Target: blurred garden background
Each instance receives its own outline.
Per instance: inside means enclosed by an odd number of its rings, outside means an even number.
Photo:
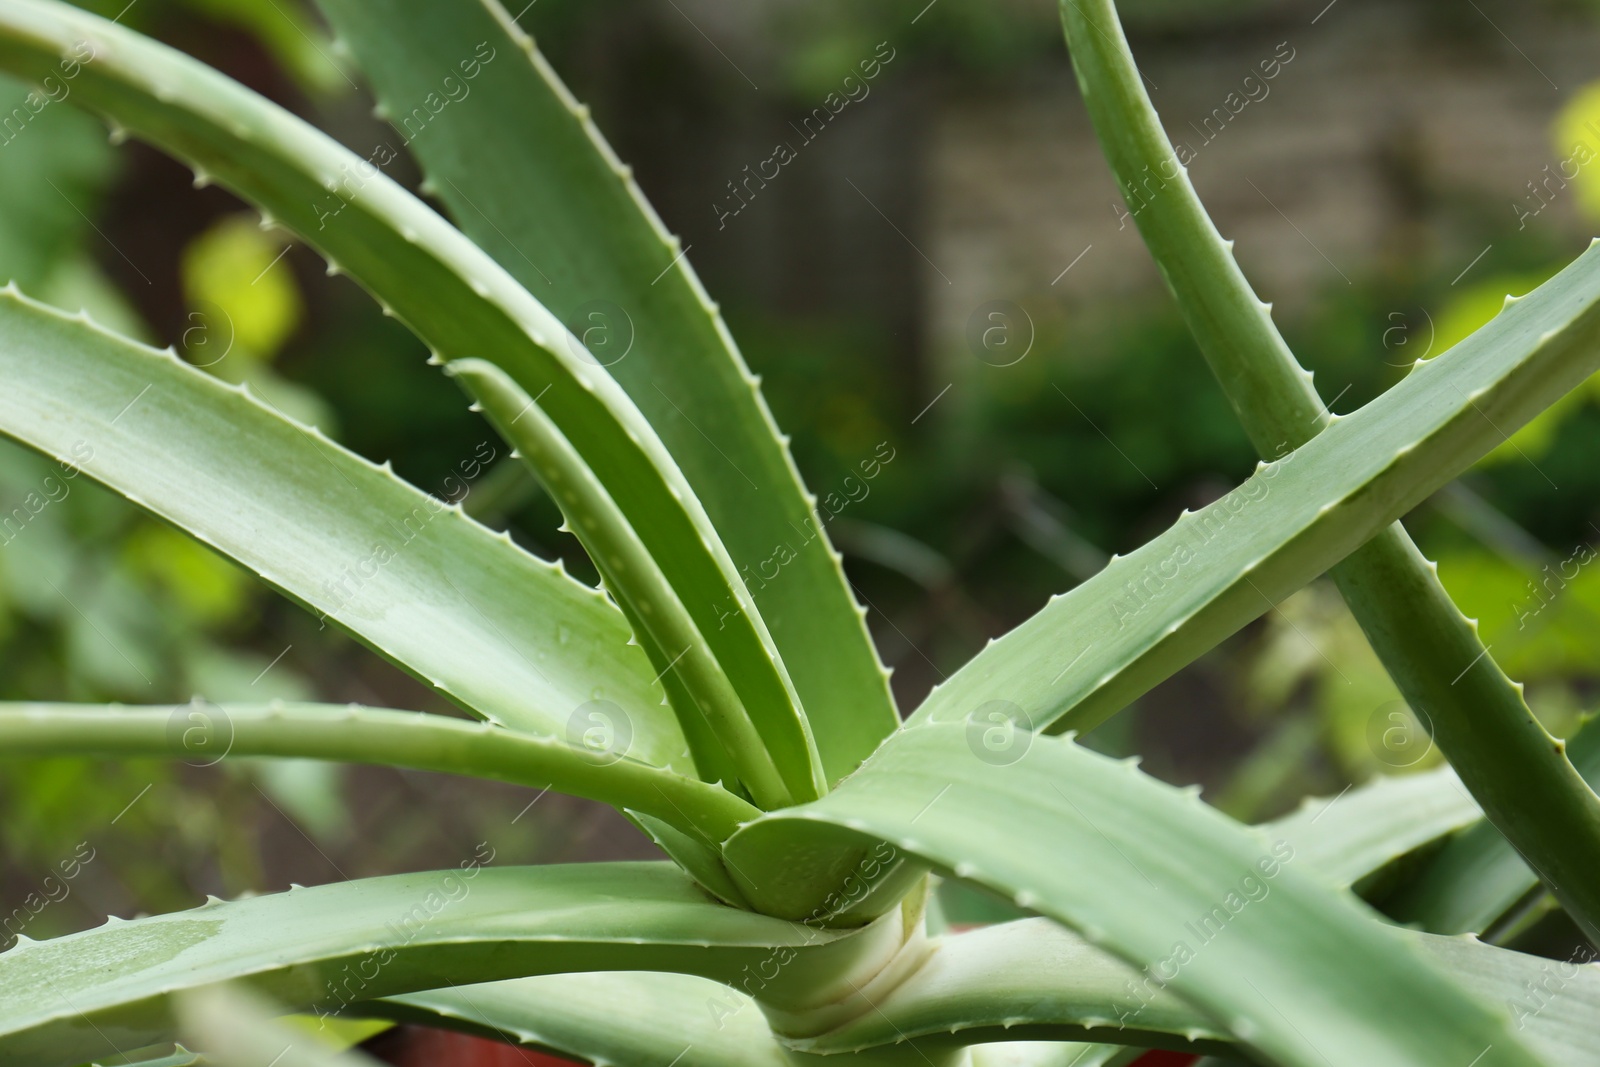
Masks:
[[[510,0],[513,9],[628,163],[725,314],[810,485],[837,514],[829,524],[906,713],[942,678],[1045,602],[1246,476],[1254,455],[1176,315],[1093,140],[1049,0],[587,0]],[[1120,5],[1153,98],[1213,215],[1334,412],[1356,409],[1565,264],[1600,230],[1600,6],[1578,0],[1128,0]],[[15,122],[28,87],[0,83],[0,273],[30,294],[163,346],[228,381],[245,381],[279,407],[496,527],[592,576],[558,515],[415,340],[358,289],[230,196],[60,101]],[[491,848],[496,863],[652,856],[654,848],[610,810],[576,800],[386,769],[194,759],[190,762],[0,761],[0,946],[201,900],[457,863]],[[0,443],[0,697],[208,706],[282,697],[449,711],[427,688],[158,521],[13,445]],[[1293,797],[1438,762],[1328,583],[1317,582],[1089,737],[1097,748],[1146,753],[1145,767],[1247,820],[1279,814]],[[1559,734],[1595,704],[1600,642],[1600,417],[1600,387],[1578,391],[1408,518],[1408,525],[1542,718]],[[361,155],[397,138],[303,0],[113,0],[85,5],[198,56],[326,129]],[[417,172],[402,158],[385,170],[415,189]]]

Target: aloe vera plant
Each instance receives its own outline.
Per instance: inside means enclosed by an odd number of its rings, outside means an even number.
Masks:
[[[323,11],[456,225],[385,176],[392,149],[361,157],[214,70],[122,27],[51,0],[6,0],[0,7],[0,69],[31,80],[71,77],[74,101],[229,188],[357,281],[416,334],[557,502],[603,579],[594,590],[238,387],[9,288],[0,299],[0,432],[91,477],[190,534],[436,688],[480,723],[425,713],[318,705],[143,708],[35,704],[0,707],[0,755],[295,757],[429,769],[559,790],[616,806],[659,845],[670,861],[505,868],[476,857],[449,871],[357,880],[126,921],[0,953],[0,1064],[68,1065],[119,1054],[134,1063],[269,1062],[278,1029],[253,1006],[265,994],[285,1011],[426,1022],[536,1046],[594,1064],[1110,1064],[1158,1047],[1289,1066],[1597,1064],[1600,971],[1500,948],[1475,937],[1545,890],[1589,938],[1600,934],[1600,816],[1593,731],[1568,748],[1545,732],[1397,523],[1404,513],[1600,368],[1600,251],[1593,248],[1472,336],[1348,417],[1328,413],[1199,203],[1142,87],[1110,0],[1063,0],[1065,33],[1094,125],[1184,316],[1265,462],[1235,490],[1052,602],[940,685],[903,723],[821,518],[719,313],[623,166],[529,39],[495,0],[322,0]],[[1368,785],[1263,826],[1248,826],[1073,739],[1328,570],[1396,683],[1432,725],[1452,768]],[[941,929],[932,886],[956,878],[1006,897],[1034,916],[958,934]],[[1387,917],[1351,889],[1421,846],[1451,837],[1405,884]],[[627,310],[634,343],[620,360],[588,326],[596,306]],[[295,1062],[360,1062],[305,1050]]]

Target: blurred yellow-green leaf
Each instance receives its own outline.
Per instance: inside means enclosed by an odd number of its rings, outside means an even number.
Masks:
[[[1600,218],[1600,171],[1591,165],[1600,158],[1600,82],[1593,82],[1575,93],[1558,114],[1552,126],[1554,146],[1565,168],[1561,174],[1563,178],[1576,172],[1570,179],[1580,206],[1591,217]]]
[[[229,357],[244,361],[271,360],[299,324],[303,315],[302,300],[291,271],[279,261],[285,246],[281,239],[262,231],[251,217],[241,215],[224,218],[198,237],[183,252],[182,269],[183,290],[193,310],[181,347],[189,360],[230,378],[236,377],[221,368],[222,361]]]
[[[1529,682],[1563,677],[1593,675],[1600,660],[1600,567],[1594,566],[1594,551],[1586,546],[1563,546],[1563,550],[1537,568],[1521,567],[1487,553],[1458,551],[1440,557],[1440,577],[1465,614],[1479,620],[1481,636],[1494,648],[1497,661],[1514,677]],[[1546,708],[1535,706],[1543,718]]]

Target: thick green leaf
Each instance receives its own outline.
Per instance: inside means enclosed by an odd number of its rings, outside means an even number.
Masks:
[[[629,644],[629,629],[603,597],[462,515],[458,506],[436,499],[274,411],[265,403],[178,360],[7,292],[0,295],[0,431],[62,463],[64,474],[80,471],[196,537],[482,716],[516,729],[566,738],[571,718],[590,701],[607,701],[631,726],[631,755],[659,766],[684,761],[683,739],[664,709],[647,660]]]
[[[0,759],[48,756],[168,756],[206,765],[224,759],[266,756],[377,764],[495,779],[594,799],[643,812],[703,841],[701,847],[723,840],[759,811],[722,789],[622,756],[597,753],[563,740],[428,714],[346,706],[284,703],[265,706],[217,705],[200,701],[184,706],[140,709],[78,705],[0,703]]]
[[[839,1052],[915,1038],[924,1048],[1020,1038],[1056,1040],[1084,1035],[1101,1041],[1238,1055],[1226,1031],[1205,1014],[1172,994],[1158,977],[1132,967],[1047,919],[1028,919],[949,937],[923,967],[851,1024],[800,1043],[799,1047],[819,1052]],[[1488,946],[1470,939],[1408,933],[1403,938],[1490,1003],[1507,1006],[1531,1048],[1553,1065],[1600,1065],[1600,964],[1568,964]]]
[[[808,799],[823,789],[822,775],[799,703],[764,624],[708,517],[660,439],[628,396],[557,319],[485,253],[381,171],[391,154],[362,159],[292,115],[203,64],[117,25],[52,0],[12,0],[0,9],[0,67],[26,77],[43,77],[79,42],[88,41],[95,54],[76,77],[72,102],[95,110],[256,204],[280,224],[295,231],[363,285],[446,361],[468,356],[494,361],[549,411],[564,435],[639,531],[752,714],[785,780],[787,799]]]
[[[808,716],[830,782],[851,771],[898,722],[888,687],[811,497],[806,494],[753,378],[689,264],[688,250],[666,233],[630,174],[530,40],[494,0],[441,4],[427,0],[322,0],[320,5],[367,74],[397,137],[422,164],[431,191],[447,204],[460,227],[579,335],[594,343],[594,352],[655,427],[707,510],[740,573],[746,576]],[[460,66],[486,44],[497,56],[469,80]],[[443,87],[451,99],[437,121],[416,109]],[[484,146],[493,146],[493,166],[483,165]]]
[[[1334,568],[1337,584],[1373,648],[1411,706],[1419,712],[1491,822],[1539,869],[1591,937],[1600,937],[1600,802],[1479,639],[1476,623],[1464,617],[1403,528],[1395,523]],[[1191,331],[1263,458],[1275,458],[1322,431],[1333,418],[1271,321],[1270,309],[1257,298],[1197,197],[1181,160],[1166,137],[1127,46],[1112,0],[1061,0],[1061,14],[1083,95],[1109,161],[1129,200],[1133,216],[1165,276]],[[1555,329],[1564,322],[1544,319],[1544,328]],[[1496,429],[1496,446],[1506,438]]]
[[[1548,959],[1483,945],[1469,935],[1458,937],[1412,935],[1425,947],[1435,963],[1486,1002],[1497,1004],[1510,1014],[1514,1028],[1522,1039],[1549,1063],[1569,1067],[1600,1064],[1600,965]]]
[[[1307,1067],[1332,1063],[1399,1066],[1420,1063],[1537,1064],[1500,1012],[1469,997],[1368,910],[1297,863],[1292,846],[1235,823],[1184,793],[1068,741],[1042,736],[1002,757],[962,725],[932,723],[903,730],[832,794],[813,804],[764,817],[736,834],[726,846],[733,869],[765,870],[795,847],[822,850],[862,836],[883,840],[1080,931],[1093,944],[1163,979],[1171,992],[1205,1011],[1233,1037],[1270,1062]],[[799,895],[778,904],[804,905]]]
[[[503,868],[482,866],[494,855],[483,846],[458,869],[374,878],[229,902],[215,901],[199,909],[127,922],[114,919],[94,930],[44,942],[23,941],[0,957],[0,988],[7,992],[0,1028],[0,1064],[68,1067],[117,1048],[133,1048],[172,1038],[170,997],[179,992],[237,978],[292,1008],[331,1012],[364,1000],[429,989],[540,974],[601,970],[667,970],[712,978],[772,997],[829,992],[856,958],[877,959],[900,943],[900,915],[846,937],[716,904],[669,863],[634,863]]]
[[[930,695],[913,721],[963,721],[975,715],[1058,729],[1092,727],[1344,557],[1600,366],[1600,248],[1593,245],[1574,263],[1445,355],[1417,365],[1408,377],[1358,412],[1338,419],[1311,441],[1256,474],[1216,504],[1181,517],[1171,529],[1050,603],[1034,617],[988,647]]]
[[[635,630],[660,675],[674,672],[683,689],[668,689],[669,697],[686,694],[690,700],[674,702],[680,725],[702,774],[731,763],[755,797],[775,803],[784,797],[785,785],[747,709],[743,706],[706,641],[641,538],[603,486],[599,484],[546,413],[499,368],[482,360],[463,358],[448,369],[466,382],[501,435],[513,444],[566,516],[566,526],[579,538]]]
[[[1443,768],[1425,773],[1377,779],[1333,797],[1307,798],[1296,811],[1262,827],[1269,836],[1286,840],[1296,848],[1296,856],[1339,887],[1348,887],[1392,861],[1425,844],[1482,820],[1482,812],[1451,769]]]

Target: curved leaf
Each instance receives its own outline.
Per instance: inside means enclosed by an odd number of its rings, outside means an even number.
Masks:
[[[459,511],[271,409],[244,389],[233,388],[163,352],[150,349],[7,291],[0,295],[0,431],[63,464],[63,473],[79,470],[204,542],[485,718],[525,731],[565,737],[574,713],[598,699],[615,704],[631,722],[632,755],[663,767],[682,760],[684,744],[674,722],[658,706],[662,697],[621,616],[597,593],[467,518]]]
[[[595,353],[657,430],[704,506],[753,594],[804,706],[830,783],[854,769],[899,722],[887,681],[823,528],[815,498],[806,493],[757,386],[689,264],[688,250],[666,233],[626,168],[527,36],[495,0],[440,4],[422,0],[321,0],[320,5],[366,73],[397,136],[420,162],[432,191],[448,206],[460,227],[578,334],[595,342]],[[424,120],[415,110],[448,77],[458,87],[439,121]],[[771,581],[761,575],[780,545],[794,554]],[[480,165],[483,145],[495,145],[493,167]],[[482,66],[470,59],[487,47],[498,57]]]
[[[337,1011],[359,1001],[421,990],[540,974],[601,970],[664,970],[700,975],[774,996],[788,990],[809,991],[858,955],[875,956],[900,942],[899,916],[854,935],[837,935],[713,903],[670,863],[636,863],[490,868],[483,847],[457,870],[380,877],[229,902],[214,901],[199,909],[126,922],[114,919],[96,929],[41,943],[24,940],[0,956],[0,987],[8,991],[0,1028],[0,1063],[68,1067],[98,1055],[172,1038],[171,995],[223,981],[240,980],[292,1008]],[[751,977],[779,955],[789,961],[772,980]]]
[[[0,703],[0,758],[55,756],[167,756],[208,764],[229,757],[289,757],[376,764],[501,780],[591,798],[624,808],[636,808],[706,842],[720,842],[759,811],[722,789],[628,758],[598,757],[578,744],[435,715],[349,706],[298,704],[223,707],[200,702],[187,706],[139,709],[82,705]]]
[[[1270,836],[1286,840],[1295,847],[1297,856],[1335,885],[1348,887],[1392,861],[1425,844],[1483,819],[1481,810],[1449,767],[1419,774],[1380,778],[1331,798],[1306,798],[1295,812],[1265,824],[1263,828]]]
[[[79,45],[93,50],[74,82],[73,102],[94,109],[246,198],[321,251],[334,268],[358,280],[446,361],[466,356],[490,359],[545,405],[561,431],[641,533],[759,726],[787,787],[787,796],[769,802],[816,797],[823,785],[803,713],[769,634],[708,518],[660,439],[627,395],[557,319],[480,249],[381,171],[389,156],[362,159],[274,104],[185,55],[113,23],[52,0],[12,0],[0,8],[0,66],[26,77],[42,77]]]
[[[1292,846],[1234,822],[1188,795],[1065,740],[1042,737],[1000,760],[963,726],[934,723],[901,731],[831,795],[812,805],[766,816],[737,833],[726,845],[732,869],[767,869],[779,855],[798,847],[823,848],[863,836],[883,840],[1078,930],[1092,943],[1160,978],[1169,990],[1200,1008],[1259,1056],[1277,1064],[1312,1067],[1330,1062],[1397,1067],[1417,1063],[1537,1064],[1501,1015],[1464,993],[1368,910],[1297,865]]]

